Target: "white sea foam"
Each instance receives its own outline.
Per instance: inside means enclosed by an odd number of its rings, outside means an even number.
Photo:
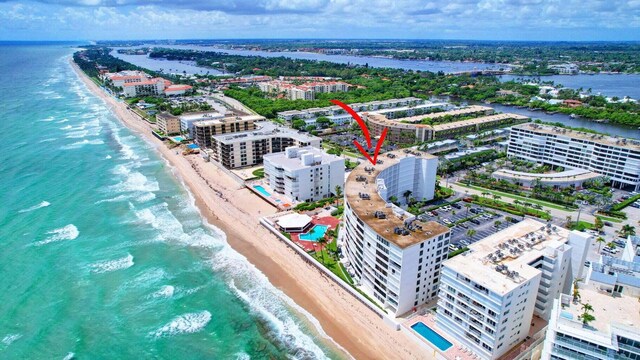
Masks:
[[[44,240],[34,243],[35,246],[40,246],[55,242],[71,240],[75,239],[79,236],[79,232],[76,226],[72,224],[65,225],[67,226],[47,232],[48,237]]]
[[[117,196],[112,198],[100,200],[95,202],[94,204],[108,203],[115,202],[127,201],[132,198],[131,197],[130,195],[119,195]]]
[[[39,120],[37,121],[44,122],[50,122],[55,120],[55,117],[51,116],[48,117],[44,119]]]
[[[12,344],[14,342],[22,337],[22,335],[20,334],[6,334],[8,335],[4,336],[1,342],[5,345],[8,346]]]
[[[140,203],[147,202],[155,199],[156,197],[155,193],[150,192],[141,195],[135,198],[136,201]]]
[[[168,336],[172,336],[180,334],[200,332],[211,320],[211,313],[205,310],[203,311],[183,314],[175,318],[171,321],[157,330],[150,333],[149,335],[158,338]]]
[[[175,287],[170,285],[165,285],[157,291],[150,295],[154,298],[169,298],[173,296],[175,292]]]
[[[239,353],[236,353],[235,356],[236,356],[235,359],[238,360],[251,360],[250,355],[247,354],[243,352]]]
[[[115,271],[128,268],[134,265],[133,257],[130,253],[126,256],[118,259],[99,262],[90,265],[92,269],[91,271],[95,273],[103,273]]]
[[[76,353],[70,352],[62,359],[65,360],[71,360],[75,359],[75,354]]]
[[[93,140],[84,140],[67,145],[61,147],[62,150],[68,150],[81,148],[87,145],[98,145],[103,144],[105,143],[101,140],[97,139]]]
[[[328,359],[322,350],[304,330],[300,326],[282,303],[271,284],[261,284],[264,286],[252,286],[245,291],[239,289],[235,284],[233,279],[228,283],[234,293],[249,306],[252,312],[267,323],[275,340],[280,342],[292,353],[297,355],[294,357],[303,358]]]
[[[49,138],[41,140],[40,139],[39,143],[52,142],[57,140],[57,138]]]
[[[69,120],[65,118],[65,119],[55,122],[57,123],[65,123],[69,121]]]
[[[85,129],[83,127],[81,128],[74,128],[74,127],[70,125],[66,125],[66,126],[59,128],[62,130],[73,130],[73,129],[77,130],[81,130]]]
[[[50,203],[46,201],[43,201],[38,204],[28,208],[20,210],[19,213],[23,213],[32,211],[45,207],[52,205]]]
[[[136,171],[131,171],[126,175],[124,180],[119,183],[115,185],[111,186],[111,189],[119,192],[150,192],[159,190],[159,185],[157,181],[151,181],[145,176],[141,173]]]
[[[108,155],[104,158],[107,159],[111,159],[112,158],[111,155]]]

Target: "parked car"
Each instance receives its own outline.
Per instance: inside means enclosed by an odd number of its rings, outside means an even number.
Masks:
[[[470,219],[469,221],[473,223],[474,224],[479,225],[481,224],[480,221],[479,221],[476,219]]]
[[[613,226],[611,222],[606,221],[605,220],[604,225],[608,227],[612,227]]]
[[[437,213],[434,209],[434,211],[431,211],[431,215],[436,216],[438,216],[438,211]]]
[[[446,219],[441,220],[446,224],[449,225],[453,224],[450,220],[445,218]]]
[[[457,209],[461,209],[462,207],[461,205],[457,203],[453,203],[452,205],[451,203],[451,206]]]
[[[591,263],[590,261],[585,261],[584,266],[589,267],[590,267]]]

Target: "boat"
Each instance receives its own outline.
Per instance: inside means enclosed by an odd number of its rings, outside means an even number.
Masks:
[[[579,115],[573,114],[573,113],[569,115],[570,118],[575,119],[579,118]]]

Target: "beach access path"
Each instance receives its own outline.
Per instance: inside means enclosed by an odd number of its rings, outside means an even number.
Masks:
[[[151,125],[129,110],[124,102],[120,102],[105,93],[93,82],[70,60],[71,65],[88,89],[103,100],[122,123],[147,141],[171,164],[174,174],[181,179],[195,197],[196,204],[207,221],[223,231],[230,246],[244,256],[265,275],[271,283],[318,320],[324,331],[346,354],[358,359],[432,359],[434,353],[427,351],[408,335],[392,328],[381,318],[313,266],[300,257],[287,245],[259,224],[259,218],[276,212],[275,208],[260,199],[221,170],[198,155],[185,156],[167,147],[151,134]]]

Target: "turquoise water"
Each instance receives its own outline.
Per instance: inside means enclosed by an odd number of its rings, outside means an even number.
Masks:
[[[452,343],[447,340],[433,330],[422,322],[419,322],[411,326],[414,331],[415,331],[428,341],[434,345],[442,351],[445,351],[451,347]]]
[[[266,197],[270,197],[271,195],[263,186],[259,185],[254,185],[253,187],[260,193]]]
[[[69,45],[29,46],[0,46],[0,200],[0,359],[61,359],[74,356],[79,359],[232,359],[333,358],[337,356],[311,318],[268,282],[265,276],[227,245],[224,234],[203,222],[193,199],[150,145],[136,137],[116,120],[102,101],[92,95],[76,77],[68,63],[72,50]]]
[[[325,225],[314,225],[310,230],[310,231],[304,234],[299,235],[299,238],[302,240],[312,241],[316,241],[324,236],[329,226]]]
[[[177,137],[173,137],[173,141],[174,140],[177,142],[181,142],[185,140],[183,137],[179,137],[179,136]]]

